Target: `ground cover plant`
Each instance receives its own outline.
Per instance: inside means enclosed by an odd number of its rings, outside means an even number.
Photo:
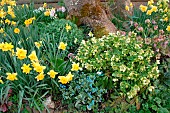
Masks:
[[[59,2],[60,8],[56,9],[45,3],[39,8],[34,8],[34,3],[19,5],[13,0],[0,0],[0,82],[0,112],[14,113],[19,112],[27,113],[36,111],[41,112],[59,111],[62,112],[83,112],[106,113],[104,112],[112,113],[114,112],[119,113],[123,112],[128,113],[141,113],[146,112],[169,113],[170,109],[170,30],[169,13],[168,0],[160,0],[156,2],[149,0],[147,6],[142,5],[136,10],[131,3],[124,7],[126,10],[134,8],[134,13],[128,20],[121,20],[129,23],[129,29],[124,29],[127,31],[122,31],[114,33],[110,33],[101,37],[96,37],[97,35],[93,34],[93,29],[86,25],[77,26],[73,18],[67,17],[68,12],[62,0]],[[123,26],[118,26],[123,30]]]

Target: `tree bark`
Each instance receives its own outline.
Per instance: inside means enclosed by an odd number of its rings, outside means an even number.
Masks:
[[[94,33],[96,37],[102,37],[100,36],[106,35],[111,32],[112,33],[116,32],[117,29],[116,28],[112,23],[107,16],[106,12],[100,1],[101,0],[64,0],[64,2],[68,11],[69,15],[78,18],[79,22],[77,23],[82,24],[88,25],[92,28]]]

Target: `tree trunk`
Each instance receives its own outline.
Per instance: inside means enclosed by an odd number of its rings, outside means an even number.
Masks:
[[[78,18],[79,22],[77,23],[82,24],[89,25],[93,30],[94,33],[96,37],[100,37],[104,35],[106,35],[111,32],[113,33],[116,32],[116,27],[112,23],[107,16],[105,9],[102,5],[100,1],[101,0],[64,0],[64,2],[68,11],[69,15],[73,16]]]

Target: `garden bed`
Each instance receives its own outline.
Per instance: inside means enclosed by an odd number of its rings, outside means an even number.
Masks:
[[[132,14],[123,19],[120,15],[112,15],[113,18],[112,23],[108,20],[112,24],[117,27],[117,31],[113,33],[108,33],[104,32],[105,35],[98,37],[99,31],[97,33],[89,24],[77,24],[79,18],[73,15],[69,15],[63,1],[51,0],[46,3],[43,0],[29,4],[29,0],[22,1],[18,0],[17,3],[13,0],[0,0],[0,19],[1,17],[0,31],[0,112],[14,113],[18,112],[29,113],[47,113],[79,112],[86,113],[141,113],[146,112],[169,113],[170,109],[170,27],[169,2],[164,0],[159,0],[155,2],[151,0],[142,5],[134,7],[133,3],[126,4],[125,9],[127,12],[133,10]],[[85,12],[89,17],[93,17],[96,13],[91,13]],[[89,3],[86,7],[88,10],[93,8]],[[112,4],[106,4],[107,7],[114,5]],[[99,9],[104,7],[95,6]],[[110,2],[104,0],[101,2]],[[135,3],[140,1],[131,1]]]

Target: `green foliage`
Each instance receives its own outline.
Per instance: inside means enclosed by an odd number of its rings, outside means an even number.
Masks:
[[[73,51],[73,50],[75,51],[79,45],[81,41],[84,37],[84,36],[81,30],[79,30],[77,26],[68,20],[62,19],[57,19],[55,20],[51,23],[47,25],[43,30],[42,28],[42,32],[45,33],[43,37],[46,37],[46,35],[50,35],[54,36],[55,39],[57,44],[58,42],[59,44],[59,40],[61,42],[67,43],[68,48],[67,46],[67,48],[70,52],[70,50]],[[71,29],[67,31],[66,29],[66,25],[71,26]]]
[[[34,10],[34,5],[35,4],[31,3],[28,5],[25,4],[21,6],[20,4],[20,6],[18,5],[13,8],[15,13],[16,18],[13,19],[19,24],[24,24],[24,21],[30,18],[35,16],[33,12]],[[37,19],[37,16],[36,17]]]
[[[65,102],[70,103],[74,103],[75,107],[79,110],[84,110],[82,111],[91,110],[96,111],[99,107],[99,102],[102,102],[103,100],[103,94],[107,93],[106,92],[106,90],[97,85],[97,79],[102,77],[94,73],[88,73],[86,74],[82,73],[78,73],[80,74],[75,74],[74,77],[73,81],[67,86],[63,85],[60,85],[61,88],[59,89],[61,90],[64,101]]]
[[[11,94],[11,89],[9,88],[11,88],[9,84],[0,84],[0,112],[7,112],[9,107],[11,106],[7,106],[9,102],[9,91]]]
[[[59,0],[57,4],[60,6],[62,6],[56,10],[58,11],[56,12],[59,19],[66,18],[67,14],[66,7],[65,9],[65,4],[63,0]]]
[[[65,4],[63,0],[59,0],[57,4],[60,6],[65,6]]]
[[[118,32],[117,36],[116,34],[110,34],[99,39],[93,38],[87,41],[82,41],[82,42],[78,51],[76,58],[81,64],[83,68],[88,70],[89,71],[103,71],[109,80],[111,84],[107,85],[107,87],[111,86],[112,88],[116,89],[119,95],[125,95],[130,99],[136,96],[138,92],[139,92],[145,87],[152,87],[152,85],[153,81],[157,79],[159,75],[159,72],[158,67],[156,63],[151,62],[151,58],[154,56],[154,52],[150,49],[152,48],[148,46],[147,47],[142,44],[142,42],[136,40],[136,36],[133,32],[128,36],[121,36]]]
[[[116,2],[113,0],[108,0],[108,5],[111,6]]]
[[[146,5],[147,10],[143,12],[142,11],[141,9],[134,8],[134,12],[130,22],[129,23],[129,24],[131,31],[135,31],[140,39],[146,44],[152,45],[156,53],[159,53],[164,56],[170,56],[170,51],[169,47],[170,45],[169,32],[168,27],[170,23],[170,17],[169,13],[170,11],[168,7],[169,1],[161,0],[159,0],[157,3],[149,5]],[[148,14],[149,11],[151,11],[151,14]],[[148,3],[150,2],[152,1],[148,1]]]
[[[162,58],[161,61],[162,61],[160,65],[159,66],[159,67],[161,71],[160,70],[161,74],[160,79],[161,83],[169,87],[170,87],[170,58]]]
[[[170,109],[170,97],[169,92],[170,94],[170,88],[163,85],[159,85],[160,83],[156,86],[158,86],[153,92],[149,93],[146,92],[142,93],[142,94],[139,98],[140,107],[139,110],[137,110],[135,105],[132,105],[128,110],[127,109],[128,113],[142,113],[146,112],[153,113],[151,112],[164,113],[169,113]]]

